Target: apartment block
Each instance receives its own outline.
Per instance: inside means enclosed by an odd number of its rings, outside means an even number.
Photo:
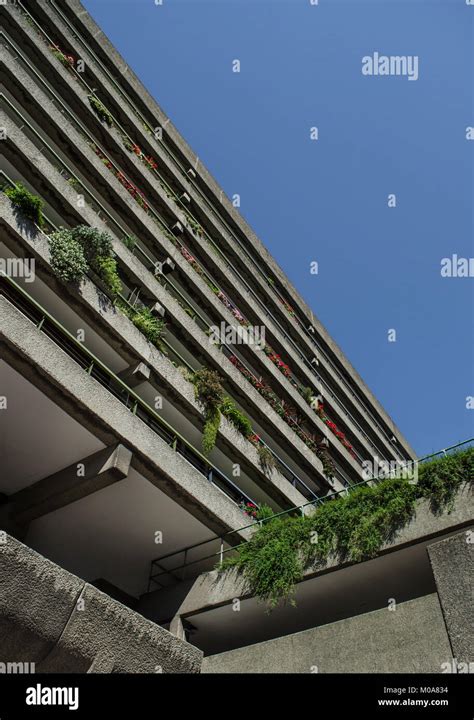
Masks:
[[[286,608],[268,617],[255,598],[246,598],[239,621],[231,603],[244,592],[231,580],[223,580],[214,567],[229,551],[250,538],[256,525],[252,510],[267,505],[276,514],[296,508],[304,515],[320,500],[367,480],[363,462],[376,459],[403,464],[417,460],[414,451],[276,262],[78,0],[19,0],[1,5],[1,130],[0,339],[1,524],[8,567],[29,566],[16,602],[16,584],[5,591],[18,616],[9,651],[21,655],[21,632],[32,598],[27,591],[41,576],[45,595],[54,598],[46,579],[55,577],[68,588],[68,602],[58,614],[57,625],[42,635],[50,660],[45,669],[103,670],[150,671],[155,665],[172,672],[200,672],[202,653],[206,673],[244,665],[247,657],[244,647],[271,642],[270,657],[289,656],[286,637],[309,632],[338,633],[333,624],[353,622],[344,632],[364,638],[363,620],[382,611],[386,577],[403,578],[401,596],[407,612],[396,616],[400,639],[415,622],[422,647],[431,622],[441,658],[451,651],[442,611],[441,570],[433,569],[427,548],[453,537],[472,522],[472,500],[466,495],[445,521],[424,520],[422,508],[405,540],[388,546],[380,558],[356,567],[324,569],[302,584],[301,612]],[[85,593],[100,616],[100,643],[92,654],[62,632],[72,607]],[[117,613],[122,636],[144,633],[159,652],[147,649],[130,664],[108,657],[106,614]],[[225,404],[217,422],[193,378],[206,373],[219,381]],[[41,223],[11,198],[18,187],[42,202]],[[101,256],[86,253],[89,241],[107,246]],[[326,669],[333,672],[337,660],[327,657]],[[400,659],[396,668],[406,670],[411,661]],[[381,632],[384,624],[381,614],[375,621]],[[438,661],[430,657],[430,672]]]

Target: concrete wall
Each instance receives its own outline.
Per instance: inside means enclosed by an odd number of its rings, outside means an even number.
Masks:
[[[204,658],[202,673],[268,673],[273,672],[296,673],[380,673],[413,672],[432,673],[441,672],[441,664],[451,660],[451,650],[437,594],[432,594],[400,604],[392,612],[387,608],[276,639]]]
[[[2,533],[0,542],[0,662],[36,663],[36,672],[169,673],[199,673],[202,653],[196,648],[178,639],[163,629],[43,557],[10,536]]]

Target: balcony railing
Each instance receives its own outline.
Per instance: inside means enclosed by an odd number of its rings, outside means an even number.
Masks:
[[[307,509],[315,508],[324,503],[342,496],[347,496],[357,488],[367,486],[379,479],[374,476],[362,482],[336,492],[331,493],[312,502],[280,512],[272,516],[243,527],[178,550],[163,555],[151,562],[147,592],[166,587],[197,576],[203,572],[209,571],[215,568],[217,564],[222,562],[226,554],[238,550],[244,543],[236,544],[232,542],[235,535],[245,529],[255,527],[276,518],[291,515],[307,513]],[[474,437],[411,462],[412,467],[440,456],[444,456],[465,446],[474,444]],[[196,550],[200,553],[202,549],[204,554],[197,557],[192,557]],[[215,552],[211,552],[211,545],[215,545],[219,548]]]

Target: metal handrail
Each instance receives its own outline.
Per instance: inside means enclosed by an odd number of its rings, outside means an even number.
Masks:
[[[270,520],[287,515],[298,513],[304,515],[306,507],[319,505],[340,495],[348,495],[354,490],[360,487],[366,486],[378,478],[372,477],[342,490],[333,492],[312,502],[307,503],[280,512],[246,526],[209,539],[167,554],[155,559],[151,563],[148,587],[148,592],[150,591],[151,583],[160,584],[155,578],[178,571],[213,558],[219,557],[221,562],[225,554],[236,550],[246,542],[228,548],[224,547],[226,540],[229,536],[250,528],[262,525]],[[158,565],[168,558],[184,553],[187,555],[189,551],[213,542],[220,542],[220,548],[218,552],[202,557],[189,563],[165,569],[158,573],[153,574],[153,566]],[[414,466],[441,455],[445,456],[451,451],[468,444],[474,442],[474,437],[413,461],[408,461],[410,465]]]
[[[227,264],[246,286],[267,314],[276,324],[297,351],[300,357],[314,375],[329,388],[328,384],[322,379],[278,320],[273,315],[235,267],[226,257],[214,241],[203,228],[208,240],[218,252]],[[240,246],[251,261],[257,271],[267,280],[259,265],[239,238],[209,201],[198,185],[189,178],[178,160],[162,140],[158,138],[159,143],[180,171],[198,192],[208,207],[216,216]],[[146,126],[152,131],[148,123],[134,103],[122,89],[88,44],[71,24],[69,20],[53,2],[51,2],[52,7],[68,26],[72,33],[86,49],[109,79],[115,86],[120,95],[125,98],[132,109]],[[387,432],[380,424],[366,404],[365,400],[358,396],[337,369],[334,363],[295,314],[295,319],[311,341],[318,349],[346,388],[362,407],[377,428],[388,438]],[[364,430],[332,391],[330,390],[331,397],[336,401],[344,413],[359,429],[371,446],[379,452]],[[181,200],[163,178],[161,178],[174,195],[176,200],[194,220],[198,222],[192,215]],[[48,40],[52,42],[45,31],[26,9],[20,1],[20,5]],[[282,301],[286,301],[276,287],[268,285]],[[115,118],[114,119],[117,125],[126,136],[131,139]],[[393,454],[401,456],[397,448],[392,448]]]

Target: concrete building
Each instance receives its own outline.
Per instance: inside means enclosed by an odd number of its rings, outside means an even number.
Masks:
[[[0,622],[9,640],[2,648],[0,662],[16,659],[38,663],[43,670],[149,672],[200,672],[212,672],[243,667],[258,672],[281,665],[291,670],[352,671],[368,633],[387,634],[379,662],[369,655],[363,670],[437,670],[442,660],[469,655],[463,630],[470,609],[454,613],[450,578],[469,585],[469,545],[461,543],[463,529],[472,524],[472,499],[467,492],[447,519],[431,518],[422,507],[410,527],[375,559],[355,566],[326,568],[301,582],[299,612],[282,609],[269,617],[232,575],[223,579],[213,570],[221,554],[251,537],[253,520],[243,510],[246,504],[269,505],[276,513],[302,506],[364,480],[363,461],[377,458],[404,463],[416,459],[413,450],[288,279],[78,0],[23,0],[2,5],[1,178],[4,191],[21,184],[43,203],[43,224],[36,222],[4,192],[0,194],[0,447],[1,465]],[[51,241],[60,231],[84,226],[108,233],[121,289],[112,289],[103,265],[86,262],[80,282],[64,282]],[[209,427],[209,410],[197,397],[191,377],[202,368],[218,372],[231,411],[222,415],[213,447],[207,455],[202,450],[203,430]],[[315,653],[329,637],[356,638],[352,655],[343,656],[334,648]],[[404,606],[393,631],[382,617],[391,591]],[[49,599],[54,615],[36,616],[32,587]],[[142,638],[131,658],[121,651],[129,636]],[[392,655],[409,637],[413,638],[413,653]],[[435,628],[430,653],[425,649],[427,627]],[[242,598],[242,614],[232,613],[230,607],[234,598]],[[84,599],[81,617],[71,609]]]

